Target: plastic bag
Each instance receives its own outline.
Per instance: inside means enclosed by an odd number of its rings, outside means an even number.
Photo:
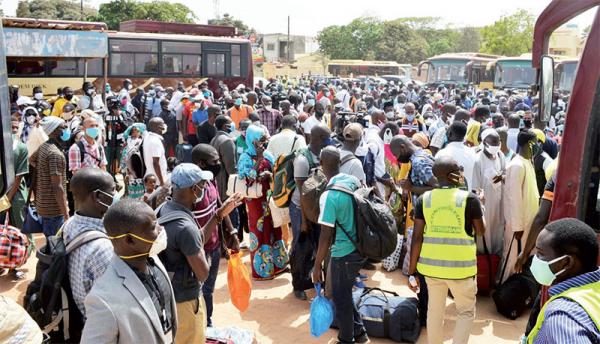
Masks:
[[[319,337],[324,333],[328,331],[333,321],[334,314],[333,309],[331,302],[327,298],[322,295],[322,291],[320,283],[316,283],[315,287],[317,295],[311,304],[310,311],[310,327],[311,335],[315,337]]]
[[[234,253],[230,252],[230,257],[228,263],[228,288],[230,293],[231,301],[236,308],[242,312],[243,312],[249,307],[249,303],[251,292],[251,286],[250,275],[246,267],[241,260],[241,253]]]

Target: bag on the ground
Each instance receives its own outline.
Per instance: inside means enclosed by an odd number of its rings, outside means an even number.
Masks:
[[[189,144],[177,144],[175,148],[175,153],[177,160],[181,163],[185,162],[187,163],[191,163],[192,161],[192,152],[193,146]]]
[[[397,236],[397,242],[396,247],[393,253],[387,257],[382,261],[382,265],[386,271],[390,272],[396,270],[398,267],[400,262],[400,258],[402,249],[403,237],[400,233]]]
[[[248,308],[251,294],[251,288],[250,275],[246,267],[241,260],[241,253],[230,253],[230,257],[228,261],[228,288],[230,293],[231,301],[236,308],[242,312],[243,312]]]
[[[0,268],[15,269],[25,264],[28,258],[28,250],[30,243],[26,235],[22,233],[18,228],[9,225],[6,223],[0,226]],[[8,220],[9,216],[6,212],[6,219]]]
[[[403,246],[404,255],[402,267],[402,273],[407,276],[408,276],[408,272],[410,265],[411,247],[412,241],[413,227],[411,227],[407,229],[407,234],[405,242]]]
[[[38,214],[36,208],[33,204],[29,203],[25,209],[25,217],[23,225],[22,233],[24,234],[43,233],[42,219]]]
[[[292,276],[293,290],[306,290],[312,288],[313,284],[311,278],[311,273],[314,263],[316,250],[313,246],[308,234],[300,231],[300,234],[295,245],[292,249],[290,255],[290,268]]]
[[[298,136],[296,135],[293,141],[290,152],[286,155],[282,155],[277,158],[274,165],[272,183],[271,187],[272,191],[272,197],[275,203],[279,207],[288,207],[292,194],[295,189],[296,185],[294,178],[294,168],[293,163],[297,155],[294,149]]]
[[[318,337],[327,332],[333,321],[334,313],[332,303],[323,295],[320,283],[315,284],[316,296],[312,302],[310,308],[310,326],[311,336]]]
[[[335,190],[349,194],[353,197],[353,201],[355,210],[355,223],[357,240],[355,240],[348,234],[347,230],[338,223],[338,225],[347,236],[353,243],[361,255],[364,257],[376,260],[382,260],[392,254],[396,248],[397,244],[397,228],[395,219],[389,207],[381,198],[377,196],[372,188],[359,188],[354,191],[338,186],[333,185],[326,188],[329,190]]]
[[[73,299],[68,272],[68,255],[77,248],[91,241],[103,238],[107,238],[106,234],[99,231],[92,230],[83,232],[66,245],[63,239],[61,230],[56,236],[48,237],[47,243],[35,253],[38,259],[34,280],[28,285],[24,299],[24,307],[44,332],[50,335],[52,342],[78,342],[83,328],[83,317]]]
[[[258,182],[255,182],[250,185],[247,184],[245,178],[240,178],[237,174],[233,174],[229,176],[226,194],[228,197],[236,193],[240,193],[242,197],[252,199],[259,198],[263,196],[263,191],[262,184]]]
[[[278,207],[275,202],[273,198],[270,198],[269,203],[269,207],[271,214],[273,225],[276,228],[280,227],[285,224],[289,224],[291,222],[290,215],[288,207]]]
[[[403,342],[414,343],[418,340],[421,328],[418,309],[418,302],[417,298],[411,297],[407,298],[398,296],[395,292],[387,291],[377,288],[364,288],[357,301],[357,307],[368,335],[372,337],[389,338],[397,342]]]
[[[317,169],[303,184],[301,192],[301,209],[306,218],[313,223],[318,223],[318,221],[320,210],[320,197],[327,187],[327,178],[321,169]]]
[[[488,249],[485,237],[481,236],[484,249],[484,254],[477,254],[477,284],[478,292],[482,292],[486,293],[491,291],[495,286],[495,282],[499,264],[500,260],[500,255],[490,254]]]

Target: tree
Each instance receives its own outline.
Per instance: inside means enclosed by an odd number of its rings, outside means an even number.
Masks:
[[[427,52],[428,46],[426,41],[407,25],[398,19],[393,21],[388,21],[384,23],[381,38],[376,45],[378,60],[385,60],[396,61],[400,63],[416,63],[427,57]]]
[[[510,15],[504,16],[493,24],[486,26],[482,29],[482,43],[481,52],[510,56],[515,56],[531,51],[531,43],[533,39],[533,35],[534,15],[525,10],[521,9]]]
[[[481,33],[479,28],[471,27],[465,27],[460,30],[460,36],[458,40],[456,50],[459,52],[478,52],[481,47]]]
[[[326,27],[318,33],[317,38],[321,52],[329,58],[334,59],[357,59],[372,60],[377,56],[376,43],[380,40],[383,24],[378,19],[371,17],[361,17],[354,20],[347,25],[337,26],[337,25]]]
[[[118,30],[121,22],[130,20],[139,19],[162,21],[169,22],[192,23],[197,18],[191,9],[185,5],[178,3],[170,3],[165,1],[140,2],[133,0],[114,0],[108,3],[101,4],[99,9],[97,18],[94,20],[105,22],[110,30]]]
[[[64,0],[22,0],[24,1],[19,1],[16,12],[17,17],[33,18],[40,19],[67,20],[81,20],[81,6],[80,1]],[[84,3],[83,12],[83,20],[88,20],[93,19],[98,12],[93,8]]]
[[[225,13],[222,18],[218,19],[209,19],[208,24],[212,25],[216,25],[233,26],[237,28],[238,34],[244,36],[248,36],[257,33],[255,29],[248,26],[242,20],[236,19],[232,16],[226,13]]]

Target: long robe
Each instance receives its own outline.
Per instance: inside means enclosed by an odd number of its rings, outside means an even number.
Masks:
[[[503,207],[503,187],[502,183],[493,183],[493,178],[502,173],[506,168],[503,153],[499,152],[495,159],[491,159],[486,156],[483,151],[477,153],[473,174],[472,190],[482,190],[484,197],[484,217],[486,230],[484,235],[488,249],[491,254],[497,254],[502,256],[503,248],[505,223]],[[484,253],[483,242],[479,236],[477,240],[478,253]]]
[[[509,249],[514,233],[519,231],[523,231],[521,242],[523,246],[530,230],[531,225],[539,207],[539,194],[537,188],[537,182],[533,163],[529,160],[517,154],[507,166],[506,177],[504,188],[504,216],[506,223],[504,239],[504,259],[508,260],[504,274],[501,277],[501,283],[514,273],[514,265],[518,256],[517,241],[514,242],[510,251]]]

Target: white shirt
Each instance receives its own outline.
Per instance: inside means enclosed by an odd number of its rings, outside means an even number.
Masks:
[[[375,160],[375,176],[380,178],[386,173],[385,164],[385,158],[384,143],[379,134],[380,130],[378,126],[371,124],[366,131],[365,137],[369,147],[369,151],[373,153]]]
[[[170,101],[168,108],[170,110],[175,110],[180,102],[183,96],[183,92],[176,90],[173,94]]]
[[[296,134],[293,130],[287,129],[283,129],[281,132],[271,137],[268,144],[267,149],[274,157],[276,160],[282,155],[289,155],[293,151],[306,147],[306,143],[304,137]],[[294,143],[294,137],[297,137],[296,141]]]
[[[444,156],[453,158],[464,170],[464,175],[470,192],[473,182],[473,170],[476,159],[476,154],[473,148],[468,147],[462,142],[449,142],[444,149],[441,150],[437,153],[436,158]]]
[[[158,157],[159,159],[159,164],[162,176],[166,184],[170,184],[167,178],[167,164],[164,145],[163,144],[163,139],[161,135],[152,132],[148,132],[143,141],[143,149],[144,161],[146,169],[146,175],[152,174],[156,175],[153,164],[153,158]]]
[[[309,134],[310,136],[312,128],[320,124],[328,125],[326,121],[325,116],[323,116],[321,121],[318,120],[314,114],[309,117],[302,123],[302,127],[304,131],[305,134]]]
[[[518,134],[520,130],[519,128],[509,128],[507,131],[507,147],[515,152],[517,152],[518,144]]]
[[[349,105],[351,96],[347,90],[342,89],[342,90],[337,93],[335,97],[336,99],[340,100],[344,107],[344,109],[347,109],[351,106]]]
[[[352,159],[340,165],[340,169],[339,172],[353,176],[360,180],[364,184],[366,184],[366,178],[361,161],[357,159]],[[346,156],[354,154],[349,151],[342,149],[340,151],[340,159],[343,160]]]

